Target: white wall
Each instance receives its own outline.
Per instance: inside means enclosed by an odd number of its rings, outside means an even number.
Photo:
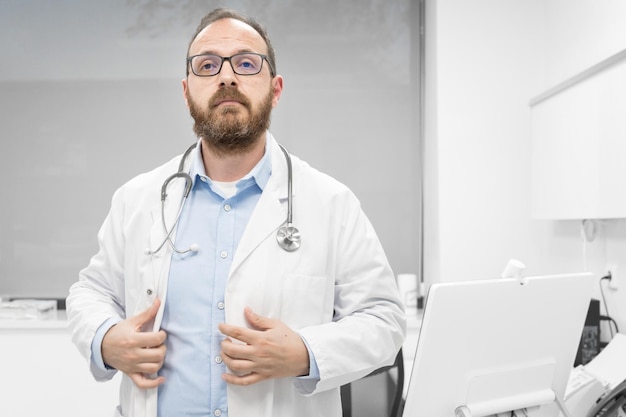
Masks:
[[[545,40],[544,88],[548,88],[562,80],[578,73],[626,48],[626,3],[619,0],[601,0],[597,1],[583,0],[547,0],[546,5],[546,22],[549,26]],[[612,290],[603,285],[610,314],[617,321],[621,331],[626,331],[626,219],[615,219],[611,220],[599,220],[596,225],[597,233],[593,241],[584,243],[580,235],[575,233],[581,222],[551,222],[562,228],[571,224],[572,235],[567,241],[578,242],[583,249],[583,254],[574,253],[573,258],[583,259],[588,269],[599,277],[605,274],[607,267],[611,267],[618,290]],[[621,178],[622,186],[615,189],[615,193],[621,193],[626,199],[626,178]],[[601,295],[597,287],[595,297],[601,299]],[[626,155],[620,155],[621,160],[626,162]],[[625,95],[626,90],[620,94]]]
[[[626,277],[626,225],[620,220],[604,221],[594,242],[583,241],[579,221],[548,221],[532,220],[530,214],[531,178],[530,99],[554,84],[561,77],[571,76],[597,61],[625,47],[624,4],[618,1],[556,0],[534,0],[516,1],[484,0],[469,2],[461,0],[427,1],[426,47],[425,228],[425,282],[489,278],[498,277],[509,258],[521,259],[527,266],[527,273],[531,275],[588,270],[601,277],[607,263],[616,263]],[[621,328],[626,328],[626,299],[626,278],[617,280],[624,288],[606,293],[611,315],[617,320]],[[601,298],[597,288],[595,298]]]
[[[544,45],[546,53],[544,57],[545,87],[550,87],[625,49],[626,45],[626,29],[623,21],[626,16],[626,3],[620,0],[545,0],[545,20],[547,25]]]

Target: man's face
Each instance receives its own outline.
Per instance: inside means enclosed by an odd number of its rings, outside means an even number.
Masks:
[[[218,152],[226,154],[231,154],[244,151],[263,135],[269,127],[271,115],[273,96],[272,89],[268,89],[266,96],[254,108],[247,98],[234,87],[229,86],[217,91],[209,100],[208,104],[204,105],[196,103],[187,90],[187,96],[190,113],[194,120],[194,131],[198,137],[202,138]],[[234,104],[223,104],[227,101],[234,101]]]
[[[204,139],[214,150],[225,154],[243,152],[258,140],[264,139],[265,132],[269,127],[272,108],[276,106],[282,90],[282,76],[271,77],[268,62],[264,62],[260,73],[253,75],[235,75],[229,62],[225,61],[219,74],[209,77],[198,77],[191,72],[183,84],[185,98],[191,114],[195,121],[194,130],[198,136]],[[267,46],[261,37],[254,29],[240,21],[231,19],[222,19],[208,26],[194,39],[189,52],[190,56],[205,53],[210,53],[222,56],[231,56],[240,52],[253,52],[267,54]]]

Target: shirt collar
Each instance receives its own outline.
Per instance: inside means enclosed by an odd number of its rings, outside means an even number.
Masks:
[[[267,184],[271,175],[271,170],[270,135],[268,131],[266,138],[266,143],[263,157],[261,159],[252,169],[252,170],[237,182],[237,188],[240,189],[247,184],[251,182],[255,182],[262,191]],[[209,182],[213,182],[207,175],[205,169],[203,159],[202,160],[201,142],[199,141],[193,160],[191,162],[190,171],[189,173],[195,185],[196,178],[206,178]]]

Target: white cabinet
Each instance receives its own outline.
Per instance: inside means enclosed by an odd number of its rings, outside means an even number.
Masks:
[[[112,417],[117,402],[120,374],[107,383],[98,383],[92,378],[86,362],[70,340],[70,334],[64,319],[48,321],[0,321],[0,417],[31,417],[35,416],[48,417]]]

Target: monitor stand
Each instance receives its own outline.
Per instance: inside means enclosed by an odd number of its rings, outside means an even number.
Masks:
[[[516,410],[523,410],[556,402],[564,417],[572,417],[566,409],[562,401],[551,387],[553,375],[555,371],[555,362],[551,360],[533,362],[506,368],[495,369],[488,372],[474,374],[468,381],[467,401],[465,405],[460,406],[455,409],[455,417],[483,417],[496,415],[502,413],[508,414]]]
[[[455,410],[455,417],[484,417],[501,413],[511,413],[517,410],[520,410],[520,408],[514,408],[506,407],[506,410],[501,410],[495,413],[486,414],[476,414],[472,413],[468,407],[464,405],[459,407]],[[556,402],[561,412],[564,417],[572,417],[571,415],[560,398],[554,394],[552,390],[553,399],[552,401]],[[529,408],[535,406],[539,406],[545,404],[544,402],[538,402],[540,403],[533,404],[527,407],[522,407],[521,409]]]

